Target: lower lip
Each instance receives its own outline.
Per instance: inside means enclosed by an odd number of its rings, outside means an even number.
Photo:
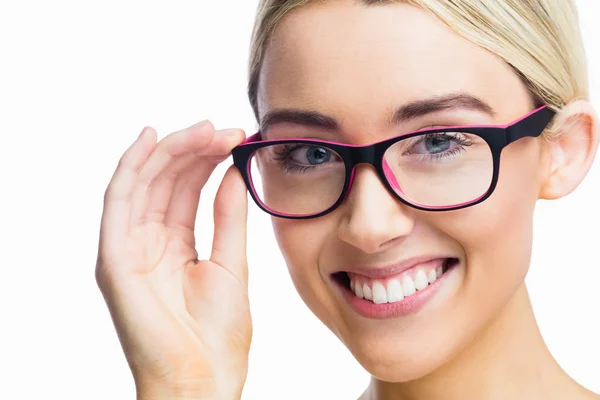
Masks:
[[[337,286],[341,288],[343,296],[355,312],[364,317],[372,319],[385,319],[406,316],[417,312],[436,294],[440,287],[457,268],[460,264],[460,260],[451,264],[445,273],[433,283],[428,285],[426,288],[411,295],[398,302],[390,303],[376,304],[368,300],[358,298],[351,290],[351,289],[338,281],[334,281]]]

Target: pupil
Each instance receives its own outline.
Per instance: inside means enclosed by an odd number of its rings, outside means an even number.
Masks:
[[[442,152],[446,150],[450,147],[450,142],[449,140],[444,138],[434,137],[435,138],[430,138],[426,140],[426,144],[427,150],[433,153],[438,153]]]
[[[322,148],[312,148],[307,151],[307,158],[310,164],[320,164],[329,161],[330,157],[330,155],[328,151]]]

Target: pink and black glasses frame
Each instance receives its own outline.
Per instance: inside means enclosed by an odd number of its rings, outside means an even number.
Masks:
[[[369,145],[359,146],[319,140],[296,138],[298,139],[261,140],[260,131],[250,137],[232,150],[233,162],[240,172],[255,203],[264,211],[273,216],[291,219],[307,219],[320,217],[334,210],[344,201],[351,187],[356,166],[363,163],[372,165],[376,170],[381,180],[392,194],[401,202],[416,209],[427,211],[447,211],[465,208],[481,203],[491,196],[498,181],[501,153],[506,146],[524,137],[537,137],[541,135],[556,114],[546,106],[542,106],[523,117],[507,125],[493,125],[459,126],[421,130],[408,133]],[[384,156],[387,150],[397,142],[426,133],[440,133],[457,131],[472,134],[480,137],[489,145],[493,159],[493,174],[490,186],[483,195],[469,202],[448,206],[427,207],[413,203],[400,196],[392,186],[385,171]],[[332,206],[321,212],[308,215],[294,215],[279,213],[267,207],[260,199],[255,190],[250,173],[250,162],[254,153],[259,149],[268,146],[287,143],[300,143],[318,146],[324,146],[336,152],[344,162],[346,174],[344,186],[338,199]]]

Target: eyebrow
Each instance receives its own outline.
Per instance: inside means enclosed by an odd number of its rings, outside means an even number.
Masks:
[[[479,112],[493,116],[495,115],[493,108],[482,100],[472,95],[465,93],[453,93],[410,102],[402,106],[393,112],[388,118],[388,122],[391,126],[440,112],[444,111],[462,109],[470,110]],[[266,132],[268,128],[276,124],[283,123],[288,123],[319,128],[329,130],[339,130],[340,124],[335,118],[316,111],[310,111],[294,109],[276,109],[267,113],[262,119],[260,125],[261,132]]]
[[[429,98],[424,100],[419,100],[406,104],[395,111],[390,119],[391,124],[395,124],[408,121],[414,119],[438,112],[457,109],[463,109],[475,111],[487,114],[491,116],[495,115],[493,108],[482,100],[472,95],[464,93],[451,94]]]

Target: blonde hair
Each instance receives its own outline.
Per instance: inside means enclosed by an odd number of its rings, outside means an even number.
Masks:
[[[576,99],[589,99],[589,92],[586,59],[580,32],[577,10],[573,0],[354,0],[361,5],[370,6],[398,2],[402,2],[420,7],[432,13],[461,36],[497,55],[511,65],[528,89],[536,103],[543,104],[558,112],[567,104]],[[281,19],[293,9],[307,4],[311,0],[260,0],[250,48],[248,94],[255,116],[259,120],[257,98],[260,71],[264,54],[270,37]],[[550,127],[546,133],[548,138],[556,133],[558,127]]]

